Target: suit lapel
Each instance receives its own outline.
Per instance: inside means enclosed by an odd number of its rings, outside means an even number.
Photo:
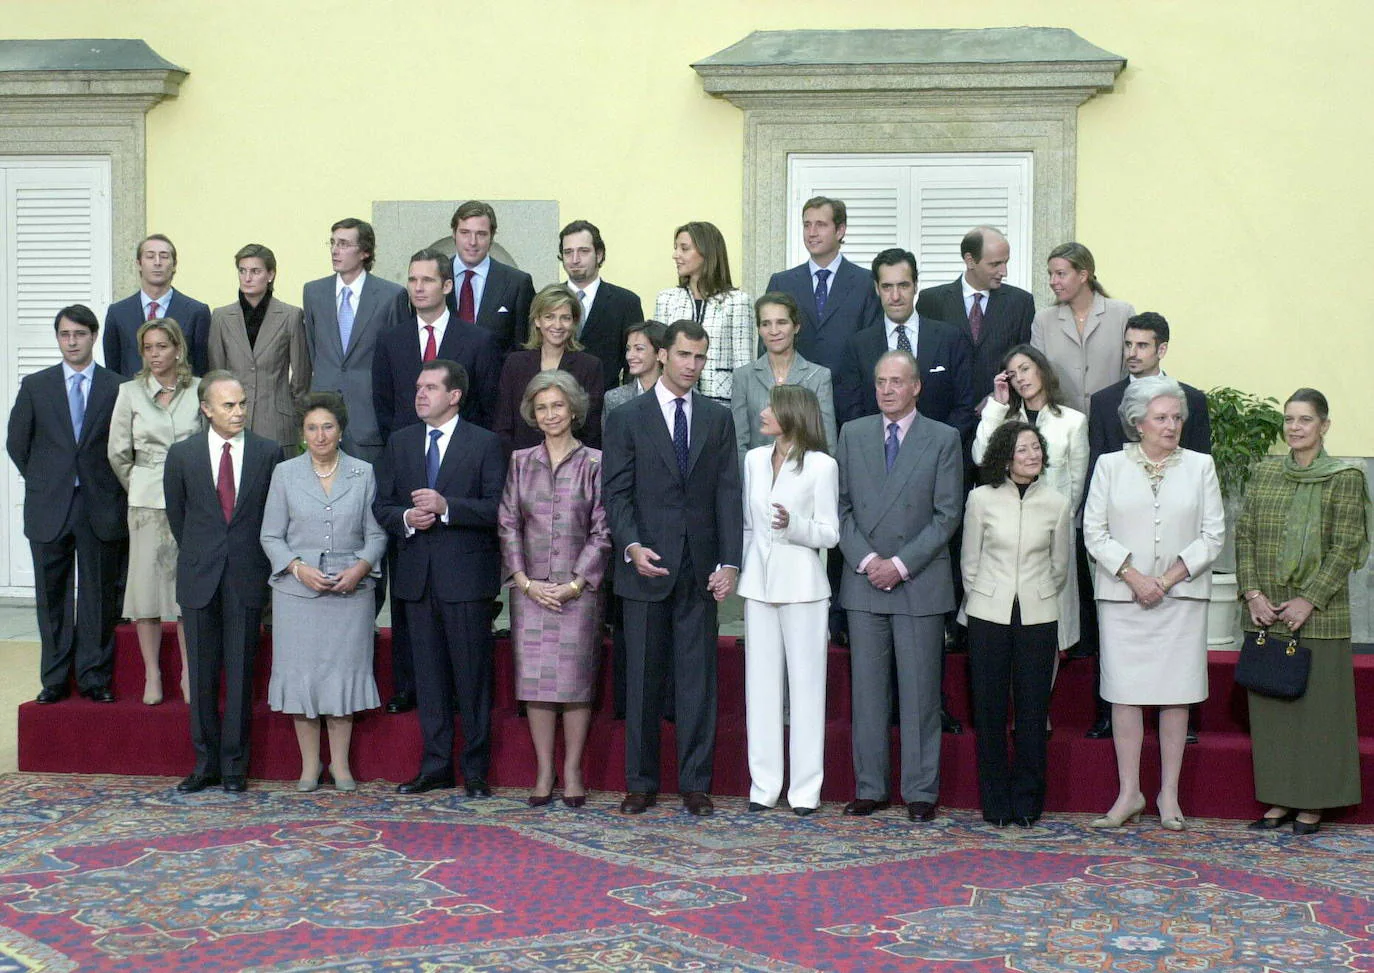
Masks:
[[[879,458],[879,469],[884,470],[877,511],[880,518],[900,498],[925,446],[926,434],[919,412],[901,443],[895,463],[890,471],[885,471],[886,464],[884,449],[885,430],[886,420],[880,422],[880,443],[876,454]]]
[[[681,479],[680,471],[677,463],[675,446],[659,405],[657,394],[652,387],[648,391],[638,396],[625,408],[636,407],[642,409],[642,415],[637,418],[646,430],[650,441],[658,451],[660,457],[674,475]]]
[[[362,343],[362,337],[374,326],[374,320],[377,316],[377,307],[379,299],[379,289],[372,281],[372,275],[368,274],[357,302],[353,327],[350,333],[349,345],[344,354],[345,362]]]
[[[230,341],[235,344],[240,355],[251,358],[255,357],[255,350],[249,343],[246,331],[246,324],[241,307],[237,301],[225,308],[226,330]],[[262,331],[258,337],[262,338]],[[264,331],[266,326],[264,322]]]
[[[502,295],[504,291],[505,275],[505,267],[492,258],[483,290],[482,300],[477,310],[477,316],[479,320],[488,315],[494,315],[499,308]]]
[[[703,451],[708,432],[705,415],[707,399],[692,391],[692,414],[689,423],[689,443],[688,476],[692,472],[699,457]],[[676,462],[676,454],[674,450],[674,462]]]
[[[78,444],[71,418],[66,376],[61,364],[53,366],[47,395],[43,397],[53,411],[55,423],[64,428],[73,449],[78,448]],[[90,425],[83,419],[83,438]],[[90,411],[91,398],[88,397],[86,413]],[[94,396],[94,385],[92,381],[91,396]]]
[[[284,328],[287,315],[283,305],[273,297],[270,301],[261,326],[257,341],[250,351],[256,360],[268,353],[275,334]],[[241,307],[235,306],[232,312],[238,315],[241,326],[233,330],[243,343],[247,343],[246,327],[242,325],[243,318]]]
[[[244,436],[243,457],[239,480],[239,485],[235,495],[234,511],[230,523],[237,519],[243,509],[243,499],[256,485],[262,474],[261,454],[258,450],[256,442],[246,430]]]
[[[855,285],[854,275],[850,273],[850,262],[841,256],[827,298],[825,312],[820,318],[818,327],[823,328],[833,316],[843,300]],[[809,288],[812,283],[808,263],[801,268],[806,275],[805,281]],[[814,308],[814,287],[811,287],[813,306]]]

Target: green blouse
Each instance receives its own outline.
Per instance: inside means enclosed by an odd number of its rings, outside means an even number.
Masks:
[[[1310,638],[1351,638],[1351,628],[1348,585],[1350,574],[1363,565],[1356,563],[1357,552],[1364,542],[1365,476],[1357,469],[1340,472],[1322,484],[1322,559],[1320,569],[1304,590],[1278,583],[1278,568],[1289,511],[1296,485],[1282,476],[1283,457],[1273,456],[1262,459],[1249,483],[1236,530],[1237,569],[1240,597],[1250,590],[1261,590],[1275,605],[1298,595],[1313,603],[1315,609],[1299,633]],[[1279,621],[1271,629],[1280,634],[1288,634],[1288,628]],[[1252,631],[1257,629],[1246,612],[1243,627]]]

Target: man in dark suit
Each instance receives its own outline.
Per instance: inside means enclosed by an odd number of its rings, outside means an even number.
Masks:
[[[104,350],[106,366],[127,378],[132,377],[142,368],[141,350],[137,345],[137,331],[147,320],[171,318],[179,324],[187,342],[194,374],[203,375],[208,369],[208,350],[211,314],[207,305],[172,289],[171,284],[176,271],[177,258],[176,249],[167,236],[153,233],[140,242],[136,251],[136,263],[140,280],[140,291],[111,305],[106,312]]]
[[[486,779],[490,762],[489,730],[492,684],[491,603],[499,591],[501,566],[497,532],[497,512],[506,477],[507,461],[497,435],[459,418],[461,401],[469,388],[464,366],[441,358],[424,364],[415,383],[415,411],[422,422],[401,428],[390,436],[379,472],[374,515],[399,544],[392,593],[409,625],[423,743],[418,775],[398,787],[399,793],[416,794],[454,786],[453,753],[455,696],[463,732],[462,770],[467,797],[492,795]]]
[[[368,222],[348,217],[331,226],[330,252],[334,275],[309,282],[303,288],[304,324],[312,368],[312,390],[337,391],[344,399],[350,415],[342,445],[347,453],[376,465],[385,442],[375,412],[372,387],[374,354],[377,342],[408,310],[406,291],[398,285],[372,274],[376,247],[375,231]]]
[[[1127,378],[1093,394],[1090,399],[1088,428],[1089,450],[1088,484],[1098,460],[1104,454],[1121,450],[1126,442],[1124,429],[1118,412],[1128,385],[1138,378],[1163,374],[1161,362],[1167,353],[1170,336],[1169,323],[1160,313],[1146,311],[1129,318],[1125,327],[1123,353]],[[1181,382],[1189,412],[1179,444],[1186,449],[1211,454],[1210,420],[1205,392]],[[1085,735],[1092,740],[1112,737],[1111,708],[1098,693],[1096,720]],[[1097,629],[1095,603],[1087,600],[1081,620],[1086,642]],[[1080,586],[1093,584],[1090,566],[1080,538],[1078,564]],[[1198,705],[1190,708],[1188,742],[1197,743]],[[1094,655],[1095,651],[1090,646],[1081,654]]]
[[[163,477],[168,521],[178,545],[176,596],[183,613],[191,689],[191,734],[197,757],[194,771],[178,784],[178,791],[193,793],[218,784],[231,793],[245,790],[248,769],[254,662],[259,640],[259,625],[271,568],[260,542],[262,518],[273,472],[282,455],[281,444],[246,430],[247,395],[241,383],[228,371],[211,371],[201,381],[198,398],[209,428],[173,445],[167,453]],[[224,676],[225,702],[222,718],[218,710],[221,668]]]
[[[964,496],[962,450],[957,431],[920,414],[916,407],[921,388],[915,359],[904,349],[883,354],[874,375],[880,414],[853,420],[842,428],[836,453],[839,470],[840,545],[846,565],[839,596],[849,615],[852,669],[853,753],[857,793],[843,813],[864,816],[889,806],[889,718],[891,675],[895,661],[901,746],[901,792],[911,821],[930,821],[935,815],[938,799],[941,740],[940,681],[945,613],[955,608],[948,544],[961,520]]]
[[[425,362],[441,359],[459,362],[470,377],[472,391],[461,398],[460,413],[463,419],[484,428],[490,428],[496,403],[502,360],[494,337],[482,327],[457,321],[446,307],[445,298],[452,290],[452,268],[448,257],[435,249],[422,249],[411,258],[407,278],[407,293],[414,312],[378,339],[373,362],[373,394],[379,428],[386,439],[398,429],[421,422],[415,410],[415,384]],[[390,714],[413,710],[416,702],[414,673],[406,613],[398,610],[392,613],[391,637],[393,692],[385,707]],[[392,580],[393,600],[395,604],[395,563],[397,544],[394,535],[388,546],[386,572]]]
[[[483,201],[471,200],[460,205],[451,218],[451,228],[455,245],[455,255],[453,259],[454,291],[448,297],[448,305],[459,321],[484,327],[493,334],[503,355],[524,343],[530,326],[529,309],[535,292],[530,274],[490,258],[490,250],[498,228],[494,209]]]
[[[791,294],[801,310],[803,319],[796,343],[796,351],[808,360],[829,368],[834,376],[838,376],[843,366],[844,352],[850,337],[863,329],[880,325],[883,312],[868,273],[863,268],[844,258],[840,252],[847,227],[847,208],[843,200],[819,196],[808,200],[803,206],[803,239],[810,258],[808,262],[770,276],[767,291]],[[837,421],[842,424],[845,419],[840,414],[837,401]]]
[[[922,415],[956,428],[965,444],[971,440],[976,424],[971,376],[972,344],[955,326],[914,314],[917,279],[916,257],[908,251],[896,248],[880,252],[872,263],[872,281],[885,318],[879,325],[857,332],[847,341],[835,391],[837,419],[841,423],[880,412],[872,378],[878,359],[889,350],[904,349],[915,355],[920,367]]]
[[[915,307],[920,314],[956,325],[971,339],[973,350],[972,378],[975,401],[979,402],[992,392],[993,380],[1007,351],[1017,344],[1028,343],[1035,311],[1033,296],[1028,292],[1004,282],[1010,254],[1009,243],[1000,231],[987,225],[968,230],[961,243],[961,253],[966,269],[963,275],[951,283],[928,288],[920,293]]]
[[[674,675],[679,784],[685,808],[695,816],[714,813],[709,795],[714,751],[716,716],[717,604],[734,590],[743,543],[741,483],[732,413],[694,390],[708,356],[709,338],[700,324],[685,320],[670,324],[659,356],[664,372],[653,389],[611,413],[605,438],[603,495],[616,551],[615,589],[622,598],[627,647],[626,794],[620,812],[638,814],[655,804],[659,783],[659,743],[664,681],[669,671]]]
[[[41,689],[36,702],[55,703],[67,697],[73,667],[79,692],[97,702],[113,702],[112,679],[115,625],[122,609],[119,581],[127,543],[126,496],[108,461],[108,434],[121,377],[93,362],[93,350],[100,326],[94,313],[84,305],[72,305],[59,311],[53,323],[63,361],[23,378],[8,423],[7,451],[25,482],[24,532],[30,543],[34,568],[36,609],[41,645]],[[67,609],[75,594],[74,618]]]
[[[605,281],[599,276],[605,257],[605,246],[598,227],[586,220],[575,220],[560,230],[559,258],[568,276],[567,286],[583,305],[578,338],[587,352],[600,360],[603,372],[603,389],[608,391],[620,384],[620,376],[625,364],[625,334],[627,326],[645,321],[640,297],[633,292]]]

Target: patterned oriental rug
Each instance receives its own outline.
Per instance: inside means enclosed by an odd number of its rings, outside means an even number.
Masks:
[[[526,807],[523,790],[472,801],[451,790],[408,799],[380,782],[351,795],[254,782],[247,793],[178,795],[170,779],[21,774],[0,779],[0,971],[527,971],[940,971],[1308,973],[1374,969],[1374,828],[1332,825],[1311,838],[1247,831],[1241,822],[1197,820],[1185,834],[1165,832],[1154,818],[1117,832],[1093,832],[1084,815],[1051,815],[1033,829],[994,829],[971,811],[948,812],[929,825],[911,825],[902,809],[845,819],[834,804],[803,820],[785,810],[748,814],[742,799],[722,799],[713,819],[692,819],[671,799],[637,819],[615,813],[616,794],[594,794],[584,809]]]

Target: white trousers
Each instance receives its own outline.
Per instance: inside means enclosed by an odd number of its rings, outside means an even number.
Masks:
[[[822,787],[828,635],[828,600],[788,604],[772,604],[745,599],[745,633],[746,719],[751,786],[750,801],[772,807],[779,801],[784,777],[783,743],[784,695],[790,699],[790,781],[787,800],[792,807],[818,807]]]

